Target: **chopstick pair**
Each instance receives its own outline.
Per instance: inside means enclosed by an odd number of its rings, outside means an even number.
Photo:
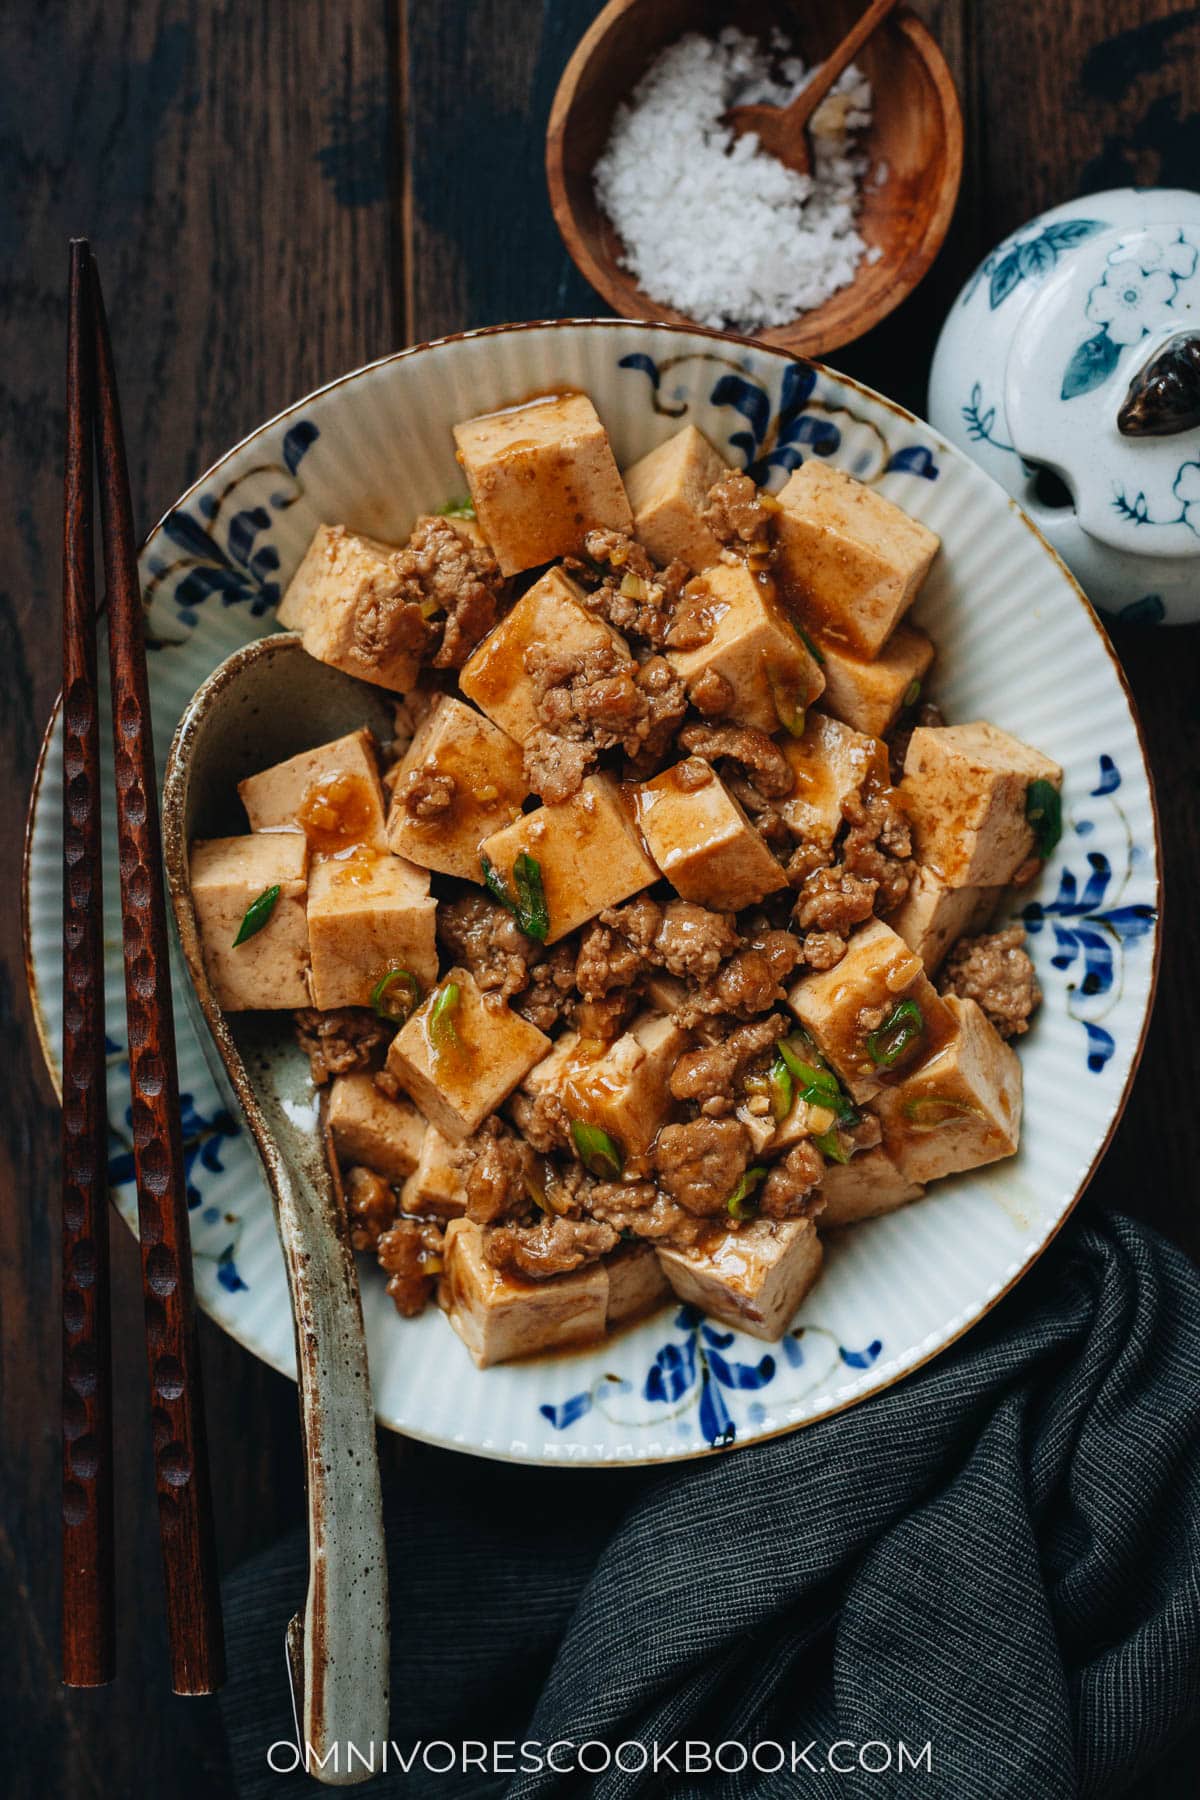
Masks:
[[[86,239],[70,246],[63,580],[64,934],[62,1297],[63,1352],[62,1667],[67,1686],[98,1686],[113,1678],[115,1663],[112,1446],[100,763],[93,527],[94,477],[98,478],[106,591],[130,1080],[152,1430],[172,1687],[179,1694],[211,1693],[225,1677],[192,1276],[155,773],[139,579],[120,411],[100,280]]]

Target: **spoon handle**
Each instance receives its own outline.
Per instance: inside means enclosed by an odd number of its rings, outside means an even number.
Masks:
[[[345,1219],[316,1134],[298,1129],[264,1085],[258,1099],[278,1152],[270,1172],[293,1307],[306,1470],[309,1576],[304,1611],[292,1623],[288,1638],[303,1750],[310,1774],[332,1786],[364,1780],[389,1735],[389,1618],[386,1557],[375,1428],[358,1278]],[[356,1748],[355,1766],[348,1767],[347,1746]]]
[[[824,99],[867,40],[896,5],[898,0],[873,0],[858,20],[808,83],[792,105],[802,109],[802,117],[807,120]]]

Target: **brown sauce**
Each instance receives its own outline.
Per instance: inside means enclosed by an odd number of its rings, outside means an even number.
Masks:
[[[306,790],[297,813],[297,821],[304,831],[313,850],[327,853],[347,849],[368,839],[377,827],[378,811],[374,792],[365,778],[347,771],[334,770],[311,783]]]

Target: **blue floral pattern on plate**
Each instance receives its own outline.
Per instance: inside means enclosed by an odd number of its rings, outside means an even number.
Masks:
[[[688,355],[660,362],[641,352],[620,359],[620,367],[640,371],[650,380],[654,409],[667,417],[682,418],[690,407],[684,390],[665,391],[663,378],[684,362],[709,361],[728,370],[717,378],[707,398],[714,407],[730,407],[746,424],[728,437],[729,448],[741,457],[743,470],[762,486],[776,486],[811,456],[830,458],[842,450],[846,424],[851,422],[870,439],[844,466],[859,480],[872,481],[887,473],[907,473],[932,481],[940,474],[931,448],[922,443],[891,444],[874,424],[824,392],[816,370],[804,362],[792,362],[784,369],[778,404],[774,408],[769,387],[753,373],[747,358],[740,362],[714,352]]]
[[[1085,1029],[1088,1070],[1100,1073],[1115,1051],[1114,1038],[1103,1022],[1121,994],[1126,949],[1151,935],[1158,914],[1154,907],[1145,903],[1124,903],[1123,896],[1139,856],[1129,821],[1115,797],[1122,784],[1121,773],[1110,755],[1100,756],[1098,781],[1089,798],[1107,801],[1123,827],[1126,854],[1124,869],[1115,872],[1109,856],[1096,850],[1086,853],[1087,874],[1082,881],[1071,866],[1060,869],[1057,895],[1049,902],[1031,901],[1018,914],[1032,939],[1048,928],[1056,947],[1049,961],[1054,970],[1069,974],[1067,1012]],[[1096,828],[1094,819],[1084,813],[1073,820],[1074,835],[1086,841]]]
[[[277,577],[281,556],[268,535],[273,517],[295,504],[304,491],[297,474],[302,460],[320,435],[317,425],[301,418],[287,429],[280,443],[278,461],[260,463],[220,489],[202,491],[196,498],[197,517],[185,509],[175,509],[164,518],[161,531],[177,554],[171,559],[156,555],[148,560],[143,599],[150,605],[160,589],[170,591],[178,621],[189,628],[196,623],[196,608],[217,595],[225,606],[246,604],[253,618],[261,618],[277,606],[282,595]],[[280,478],[264,503],[239,504],[237,491],[252,481],[258,486],[264,475]],[[170,636],[150,636],[148,647],[157,648],[174,641]],[[228,511],[223,542],[218,539],[218,526]]]
[[[672,1325],[684,1335],[666,1340],[654,1354],[642,1383],[640,1397],[652,1409],[638,1417],[624,1416],[620,1423],[654,1429],[662,1423],[659,1407],[687,1433],[691,1427],[686,1415],[694,1412],[700,1436],[712,1449],[728,1448],[737,1440],[739,1395],[760,1393],[773,1383],[777,1374],[806,1367],[805,1339],[834,1345],[832,1335],[820,1328],[797,1326],[785,1333],[778,1344],[765,1347],[715,1323],[690,1304],[676,1311]],[[556,1431],[567,1431],[597,1407],[634,1391],[632,1382],[608,1373],[586,1388],[558,1404],[540,1403],[538,1412]],[[883,1344],[877,1338],[858,1351],[836,1344],[836,1356],[845,1367],[856,1370],[870,1369],[882,1353]],[[766,1413],[760,1402],[746,1403],[746,1416],[750,1423],[760,1423]],[[790,1390],[782,1399],[797,1397]]]

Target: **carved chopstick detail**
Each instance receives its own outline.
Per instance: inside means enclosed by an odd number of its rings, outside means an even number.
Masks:
[[[181,1694],[212,1692],[224,1680],[224,1656],[208,1472],[207,1445],[196,1329],[156,781],[141,599],[119,404],[103,301],[93,260],[91,278],[96,374],[97,458],[104,536],[118,840],[132,1115],[156,1489],[158,1500],[172,1687]]]
[[[80,239],[71,243],[68,304],[67,425],[64,485],[63,584],[63,968],[64,1014],[62,1077],[62,1675],[68,1686],[100,1686],[114,1674],[113,1515],[105,1033],[102,938],[101,809],[92,518],[94,369],[88,244]]]

